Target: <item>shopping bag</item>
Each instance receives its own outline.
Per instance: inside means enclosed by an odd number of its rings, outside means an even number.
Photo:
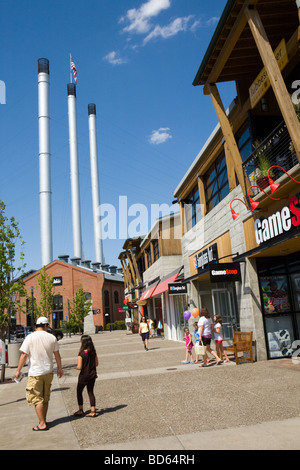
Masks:
[[[204,346],[202,342],[200,342],[198,343],[200,344],[195,346],[195,351],[196,355],[200,355],[202,356],[206,354],[206,346]]]

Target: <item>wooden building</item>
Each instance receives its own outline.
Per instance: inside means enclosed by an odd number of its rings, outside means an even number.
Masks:
[[[125,296],[128,303],[132,307],[129,314],[133,323],[138,323],[140,319],[141,315],[145,315],[149,320],[153,321],[155,331],[159,330],[160,334],[165,334],[165,330],[171,323],[169,311],[169,306],[168,283],[176,280],[182,270],[181,243],[181,231],[180,214],[176,213],[161,218],[156,221],[150,231],[145,237],[126,240],[123,246],[123,250],[119,257],[123,268],[125,291]]]
[[[198,101],[211,98],[219,123],[174,191],[181,208],[182,251],[185,279],[189,287],[189,299],[196,306],[207,306],[211,314],[217,313],[223,316],[225,336],[231,337],[234,329],[254,331],[256,358],[261,359],[289,356],[293,353],[293,341],[300,338],[300,185],[300,126],[297,112],[300,107],[299,1],[291,0],[228,0],[215,32],[192,84],[205,94]],[[225,110],[218,88],[218,83],[235,82],[237,94],[228,110]],[[226,276],[213,277],[212,270],[226,273],[226,264],[235,262],[238,266],[239,280]],[[274,193],[273,182],[279,185]]]

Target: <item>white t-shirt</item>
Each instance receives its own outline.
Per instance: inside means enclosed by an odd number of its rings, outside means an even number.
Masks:
[[[222,327],[220,323],[217,323],[214,327],[214,336],[215,340],[219,341],[223,340],[222,331]],[[220,333],[217,333],[216,330],[219,329],[220,327]]]
[[[202,336],[207,337],[211,337],[211,331],[212,319],[210,318],[206,318],[205,316],[201,316],[198,322],[198,327],[203,326],[203,329]]]
[[[29,356],[28,369],[28,376],[38,376],[47,374],[53,372],[53,353],[59,350],[59,346],[57,340],[54,335],[42,330],[37,330],[26,337],[19,350]]]

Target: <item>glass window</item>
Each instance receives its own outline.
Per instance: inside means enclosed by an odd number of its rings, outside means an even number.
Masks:
[[[242,159],[243,162],[250,156],[253,151],[251,139],[250,132],[248,125],[246,124],[239,130],[236,136],[236,139],[237,143]]]
[[[208,212],[212,209],[225,197],[229,194],[229,190],[228,177],[226,163],[225,153],[223,151],[221,154],[209,169],[204,177],[204,185],[205,189],[207,210]]]
[[[275,276],[268,276],[260,278],[260,284],[262,292],[264,313],[267,314],[273,314],[286,312],[291,310],[289,295],[288,290],[288,283],[287,276],[283,275]]]
[[[194,226],[200,221],[202,215],[201,211],[200,198],[199,196],[198,183],[191,192],[187,198],[188,202],[185,206],[185,212],[186,218],[187,230],[189,230]]]
[[[282,357],[291,356],[292,352],[292,344],[294,340],[293,328],[291,315],[285,314],[285,315],[265,317],[265,321],[267,338],[269,353],[270,358]]]
[[[118,291],[114,291],[114,303],[117,304],[119,303],[119,295]]]
[[[153,250],[154,258],[154,262],[158,260],[160,255],[159,254],[159,244],[158,240],[154,240],[153,243]]]
[[[300,273],[298,272],[299,273],[293,274],[291,276],[292,289],[292,293],[294,300],[294,306],[295,310],[300,311]]]

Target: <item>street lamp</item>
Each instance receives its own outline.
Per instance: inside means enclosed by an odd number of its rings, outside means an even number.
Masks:
[[[34,295],[33,297],[34,292],[34,288],[32,285],[30,289],[31,291],[31,326],[33,330],[34,324]]]

